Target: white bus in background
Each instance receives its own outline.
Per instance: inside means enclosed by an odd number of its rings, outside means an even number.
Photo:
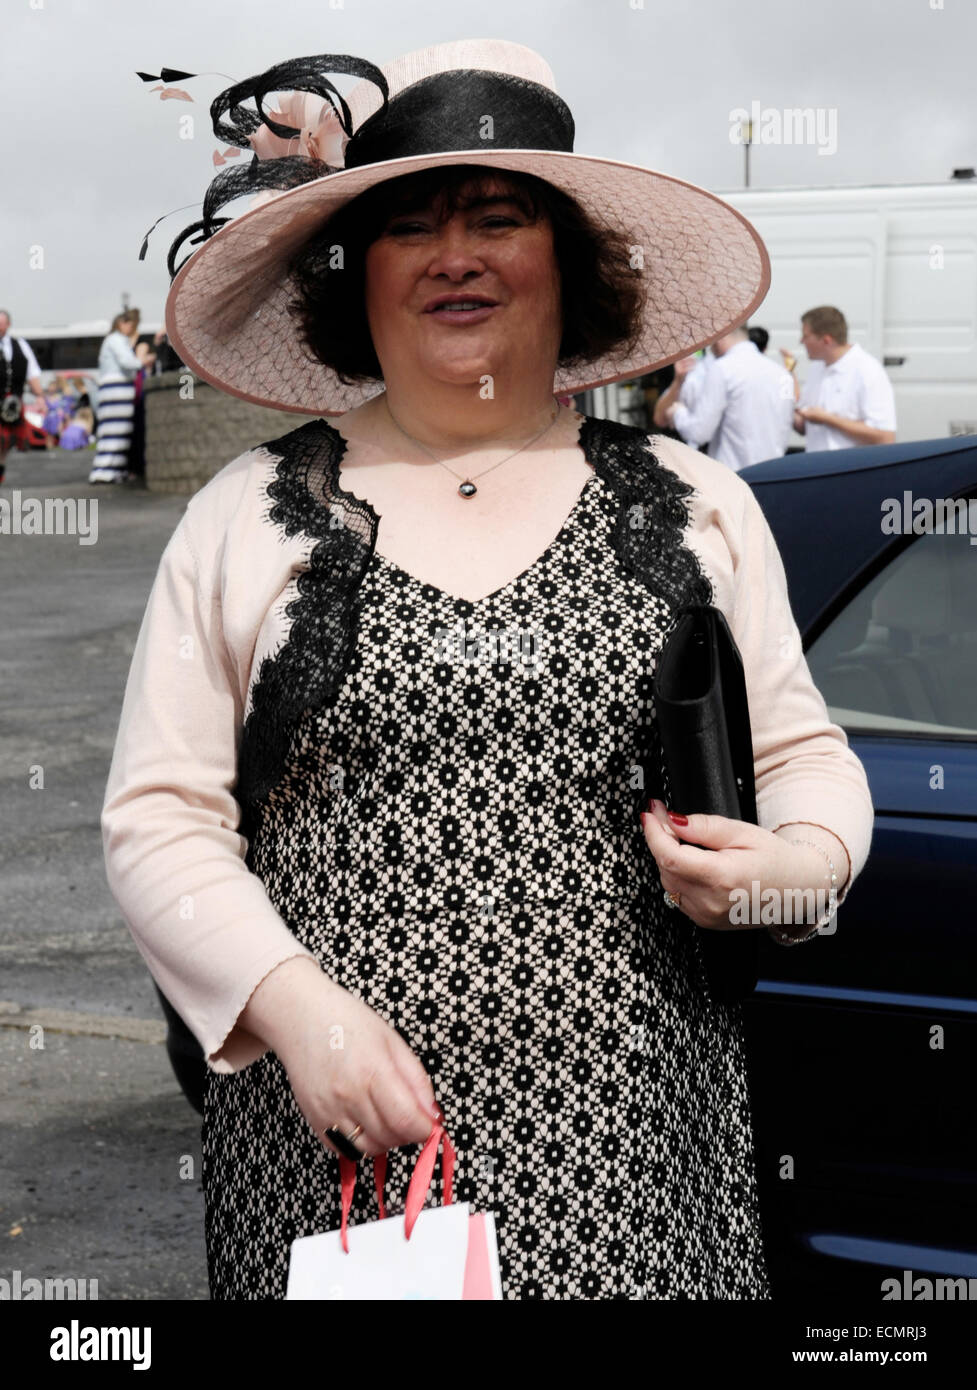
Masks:
[[[772,278],[767,298],[749,321],[771,333],[767,354],[779,363],[781,346],[797,357],[797,376],[803,384],[810,363],[799,342],[801,313],[818,305],[834,305],[843,311],[849,326],[849,341],[859,344],[883,362],[893,384],[897,411],[897,442],[977,432],[977,178],[939,184],[714,191],[750,219],[765,242],[771,258]],[[590,413],[635,424],[642,396],[631,382],[587,392]],[[793,434],[790,447],[803,447],[803,436]]]

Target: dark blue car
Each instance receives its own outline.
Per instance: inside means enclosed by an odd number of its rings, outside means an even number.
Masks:
[[[758,992],[745,1004],[764,1229],[776,1292],[879,1299],[884,1278],[977,1278],[977,1126],[973,1109],[977,1060],[977,436],[927,442],[794,455],[755,466],[740,475],[753,487],[784,557],[791,601],[813,679],[866,769],[876,813],[871,856],[837,915],[835,932],[789,950],[763,939]]]

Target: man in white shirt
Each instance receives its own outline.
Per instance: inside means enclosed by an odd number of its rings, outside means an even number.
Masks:
[[[695,447],[708,443],[708,454],[738,471],[765,459],[783,456],[788,445],[794,412],[794,385],[789,372],[759,352],[744,325],[719,338],[711,347],[715,359],[702,374],[701,387],[691,409],[680,400],[666,411],[669,421],[687,443]]]
[[[691,411],[697,404],[705,374],[713,360],[708,356],[691,355],[675,362],[673,381],[665,391],[660,394],[654,406],[653,423],[659,430],[670,426],[670,407],[678,401]]]
[[[895,442],[896,424],[895,400],[891,383],[881,363],[857,344],[849,344],[847,322],[841,311],[832,306],[820,306],[802,315],[800,337],[812,364],[800,396],[794,422],[796,429],[805,436],[807,452]]]
[[[6,457],[12,448],[27,447],[28,423],[23,414],[22,403],[24,384],[28,382],[36,397],[44,399],[39,366],[28,342],[10,335],[10,314],[5,310],[0,310],[0,484],[4,479]]]

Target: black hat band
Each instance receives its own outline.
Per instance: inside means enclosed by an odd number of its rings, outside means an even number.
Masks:
[[[455,69],[421,79],[398,93],[356,130],[346,145],[343,166],[347,169],[398,158],[479,149],[533,149],[573,152],[574,122],[568,106],[555,92],[537,83],[513,75],[476,69]]]

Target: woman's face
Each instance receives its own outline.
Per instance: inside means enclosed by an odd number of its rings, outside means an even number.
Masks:
[[[491,201],[460,209],[439,225],[434,205],[392,215],[366,253],[365,298],[372,340],[386,381],[425,376],[451,384],[477,383],[485,374],[516,378],[526,368],[539,372],[544,362],[551,382],[562,333],[559,272],[554,254],[551,223],[544,215],[534,224],[511,198],[512,185],[495,179],[483,195]],[[470,295],[491,300],[492,306],[476,311],[433,309],[434,302],[444,295]]]

